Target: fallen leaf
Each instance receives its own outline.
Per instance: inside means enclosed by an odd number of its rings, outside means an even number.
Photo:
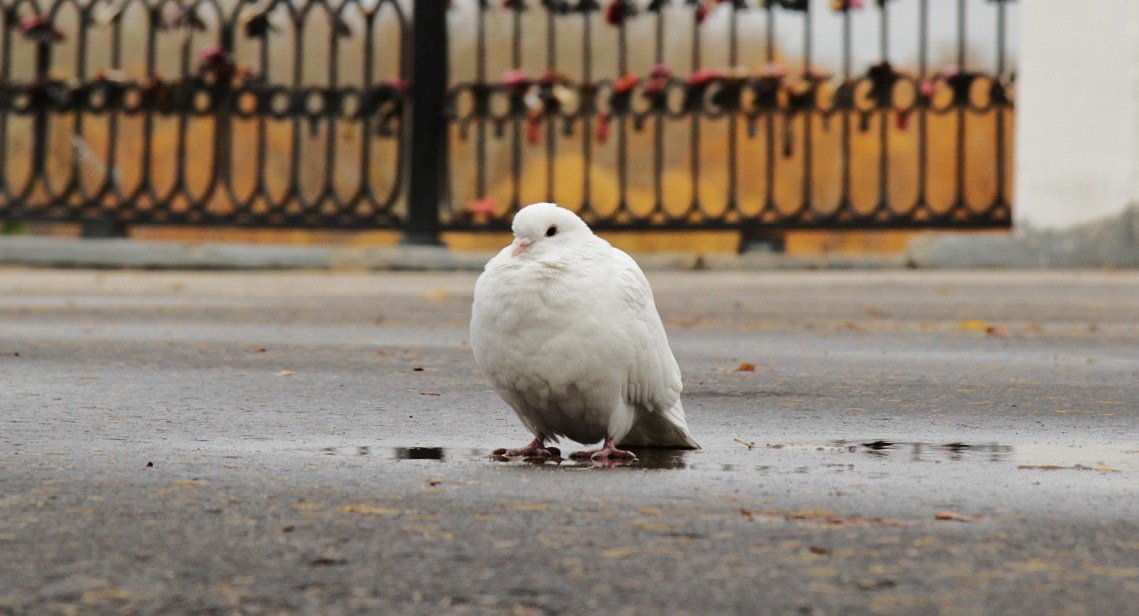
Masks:
[[[334,566],[347,564],[348,561],[344,559],[337,559],[326,557],[319,557],[308,562],[309,566]]]
[[[1029,558],[1028,560],[1016,562],[1008,562],[1005,566],[1010,569],[1017,571],[1037,572],[1044,571],[1063,571],[1066,566],[1060,563],[1047,561],[1037,558]]]
[[[344,505],[337,508],[339,512],[346,513],[358,513],[378,515],[397,515],[401,513],[401,509],[381,507],[377,507],[368,505],[352,504],[354,505]]]
[[[750,450],[755,447],[756,443],[752,441],[746,441],[741,438],[737,437],[732,439],[733,441],[745,446]]]
[[[449,294],[446,288],[440,288],[433,290],[419,293],[422,298],[432,302],[439,303],[446,301]]]
[[[544,511],[549,509],[549,504],[536,502],[524,501],[517,501],[519,502],[512,503],[510,508],[515,511]]]
[[[971,331],[985,331],[990,327],[989,324],[984,321],[975,319],[969,319],[960,322],[958,327],[962,330]]]
[[[429,478],[427,481],[427,485],[432,487],[435,486],[440,485],[444,481],[441,479]]]
[[[295,372],[291,370],[282,370],[276,374],[279,376],[292,376],[296,373]]]
[[[752,363],[742,363],[737,367],[736,371],[752,372],[756,371],[756,365]]]
[[[673,528],[671,525],[658,521],[647,519],[638,519],[631,522],[631,526],[640,530],[653,532],[666,533],[670,532]]]
[[[974,522],[982,520],[983,516],[961,514],[953,511],[939,511],[934,514],[935,520],[966,522]]]
[[[784,514],[785,520],[812,520],[819,519],[828,521],[839,520],[838,514],[832,511],[819,509],[810,509]]]
[[[208,485],[207,483],[196,479],[175,479],[170,481],[171,484],[194,489]]]
[[[439,540],[446,541],[451,541],[455,539],[455,533],[448,531],[441,531],[438,527],[427,525],[406,525],[401,528],[404,532],[421,535],[423,539],[431,541]]]
[[[442,396],[442,393],[438,392],[426,391],[422,391],[418,393],[420,394],[418,395],[428,396]]]
[[[661,512],[659,509],[651,507],[644,507],[639,510],[641,514],[648,516],[660,516]]]
[[[1072,466],[1046,465],[1020,465],[1016,468],[1026,470],[1043,470],[1047,471],[1066,470],[1093,471],[1104,473],[1122,472],[1120,469],[1104,465],[1088,466],[1080,464]]]
[[[868,591],[888,589],[897,586],[897,582],[889,579],[882,579],[878,580],[862,580],[857,583],[857,588],[860,590]]]
[[[600,556],[604,558],[621,559],[636,555],[655,554],[667,554],[675,556],[679,559],[682,555],[682,551],[676,548],[666,547],[642,546],[631,546],[606,549],[600,552]]]

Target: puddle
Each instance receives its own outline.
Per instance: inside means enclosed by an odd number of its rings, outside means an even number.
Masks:
[[[393,449],[394,458],[400,460],[443,460],[446,456],[446,449],[439,447],[398,447]]]
[[[369,455],[371,452],[371,446],[343,447],[329,447],[322,447],[318,450],[325,455],[343,455],[347,454],[352,455]]]
[[[941,444],[917,441],[911,442],[898,442],[878,439],[874,440],[852,441],[840,440],[832,442],[830,446],[852,452],[859,452],[878,457],[907,457],[914,461],[987,461],[998,462],[1011,460],[1016,452],[1015,448],[1010,445],[995,443],[969,444],[960,442],[953,442]]]
[[[332,456],[357,456],[382,455],[391,460],[470,461],[496,460],[520,463],[527,462],[536,465],[545,464],[552,467],[590,467],[597,465],[592,462],[580,462],[568,459],[542,461],[500,458],[493,458],[490,449],[429,447],[403,447],[381,448],[366,446],[326,446],[309,450]],[[715,468],[719,470],[735,470],[739,468],[753,468],[757,470],[768,470],[766,466],[745,466],[729,464],[692,464],[686,457],[693,452],[682,450],[655,449],[632,448],[638,459],[629,463],[617,462],[612,465],[640,469],[656,469]]]
[[[881,439],[833,440],[826,444],[782,444],[755,451],[730,448],[693,451],[645,448],[632,448],[637,460],[602,463],[567,459],[523,459],[492,456],[490,449],[454,447],[423,447],[328,446],[304,450],[296,450],[338,456],[374,456],[396,461],[417,461],[481,463],[490,462],[515,466],[528,465],[538,468],[592,468],[600,466],[647,470],[695,470],[767,472],[780,470],[807,473],[839,467],[849,470],[857,456],[886,461],[932,463],[1003,463],[1031,468],[1064,469],[1090,469],[1132,471],[1139,469],[1139,446],[1065,445],[907,441]],[[816,464],[802,457],[804,455],[818,458]],[[794,458],[783,457],[780,451],[795,454]]]
[[[972,443],[955,442],[937,443],[917,441],[894,441],[878,439],[860,440],[838,440],[831,443],[830,448],[879,458],[906,459],[917,462],[1003,462],[1026,466],[1065,467],[1085,466],[1089,467],[1106,465],[1110,466],[1133,467],[1139,464],[1139,448],[1093,444],[1085,445]]]

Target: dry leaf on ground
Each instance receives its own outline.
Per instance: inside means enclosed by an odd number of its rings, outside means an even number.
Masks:
[[[951,511],[939,511],[934,514],[934,519],[938,520],[947,521],[970,522],[974,522],[982,520],[984,516],[969,515]]]

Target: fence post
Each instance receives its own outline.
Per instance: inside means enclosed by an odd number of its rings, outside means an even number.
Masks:
[[[439,211],[445,179],[443,175],[446,131],[444,119],[448,79],[447,0],[414,0],[412,37],[412,74],[411,83],[412,125],[410,135],[410,177],[408,215],[402,245],[442,245],[439,235],[440,226]]]

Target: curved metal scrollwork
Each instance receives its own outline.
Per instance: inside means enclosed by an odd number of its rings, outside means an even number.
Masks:
[[[99,219],[130,223],[411,229],[411,220],[428,220],[427,229],[501,230],[524,201],[558,200],[602,228],[1006,227],[1011,219],[1009,168],[1015,80],[1005,52],[1008,0],[453,0],[448,44],[469,41],[456,33],[473,29],[472,48],[451,49],[452,73],[473,61],[473,72],[427,90],[402,79],[404,49],[429,49],[437,40],[411,41],[410,0],[0,0],[0,218],[55,220]],[[434,195],[406,212],[404,150],[420,151],[417,161],[450,158],[440,178],[433,169],[420,175],[449,186],[450,205],[439,213]],[[404,118],[414,99],[446,103],[450,142],[420,148]],[[994,17],[996,66],[985,71],[966,64],[968,12],[982,8]],[[930,6],[956,9],[955,60],[930,62]],[[881,60],[852,69],[853,18],[877,16]],[[816,21],[839,20],[841,58],[824,74],[814,58]],[[892,62],[887,43],[901,27],[912,29],[921,59],[904,67]],[[775,21],[795,29],[801,49],[777,51]],[[887,14],[904,3],[916,8],[917,23],[902,26]],[[671,67],[678,54],[664,51],[680,31],[690,62]],[[894,179],[907,173],[909,189],[897,189]],[[983,140],[969,139],[979,125],[987,131]],[[746,41],[739,24],[751,20]]]
[[[397,204],[402,197],[402,147],[407,86],[398,76],[399,59],[409,20],[399,0],[308,0],[300,4],[283,0],[46,0],[16,0],[2,5],[4,27],[0,32],[0,216],[45,220],[103,219],[124,223],[202,223],[251,226],[398,227]],[[388,58],[396,68],[380,73],[376,58]],[[353,56],[353,69],[338,66],[345,55]]]
[[[505,227],[514,209],[537,198],[561,202],[602,228],[732,228],[751,225],[782,228],[1007,226],[1011,220],[1008,173],[1015,80],[1005,61],[1006,0],[952,0],[959,12],[958,63],[935,71],[928,60],[929,0],[832,0],[813,11],[809,0],[739,0],[734,2],[613,0],[599,4],[597,16],[546,2],[546,33],[573,19],[580,22],[580,60],[571,79],[556,66],[566,55],[549,44],[544,71],[527,73],[521,66],[535,66],[531,51],[525,60],[515,42],[512,68],[501,75],[488,75],[486,49],[478,47],[477,78],[456,82],[447,98],[459,156],[474,150],[473,160],[456,160],[455,167],[474,167],[475,182],[458,187],[448,223],[453,228]],[[988,73],[965,66],[965,8],[982,6],[995,3],[998,71]],[[896,24],[886,18],[891,6],[906,2],[917,7],[920,62],[903,68],[891,63],[886,45]],[[878,17],[883,59],[858,73],[851,70],[852,15],[870,10]],[[842,71],[830,76],[812,65],[812,22],[831,11],[827,18],[841,20]],[[966,128],[983,122],[991,135],[987,148],[990,194],[981,196],[967,177],[970,157],[977,158]],[[791,15],[800,25],[805,65],[795,70],[775,51],[773,22]],[[701,53],[705,24],[718,10],[716,44],[728,46],[730,58],[724,68],[704,65]],[[740,22],[765,25],[766,52],[757,58],[740,57]],[[529,36],[543,16],[524,21],[525,4],[508,0],[502,6],[513,11],[511,36],[518,40]],[[563,185],[576,182],[560,171],[559,160],[584,160],[586,176],[568,202]],[[663,64],[669,42],[694,50],[687,70]],[[656,67],[630,72],[629,54],[655,48]],[[482,5],[473,16],[481,38],[490,20],[505,21],[494,6]],[[891,175],[908,163],[915,188],[907,194],[891,186]],[[616,28],[616,62],[593,51]],[[906,160],[891,154],[903,134],[911,135],[913,151]],[[712,128],[719,126],[717,166],[700,160],[709,155]],[[709,198],[708,175],[728,176],[716,185],[725,195]],[[509,159],[510,174],[487,168],[486,159]],[[610,73],[596,76],[578,70],[604,63]],[[616,188],[599,196],[594,175]],[[655,22],[655,36],[643,23],[632,40],[636,20]],[[546,194],[532,187],[544,170]],[[691,195],[687,203],[678,202],[678,189]],[[799,187],[789,194],[789,175]],[[677,133],[688,127],[687,143]],[[941,184],[931,189],[934,174]]]

